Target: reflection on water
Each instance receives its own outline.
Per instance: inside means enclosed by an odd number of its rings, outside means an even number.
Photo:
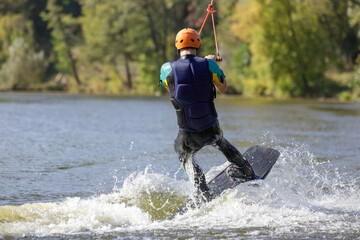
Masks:
[[[357,105],[359,104],[354,104],[348,103],[346,104],[331,104],[319,106],[311,106],[311,108],[317,111],[321,111],[329,113],[332,113],[338,116],[352,116],[357,117],[355,116],[360,116],[360,110],[358,106]]]
[[[232,97],[219,97],[216,101],[221,126],[227,139],[242,151],[255,144],[262,144],[276,148],[281,152],[281,157],[265,181],[259,181],[255,184],[244,184],[230,191],[201,209],[195,210],[171,220],[166,220],[190,194],[192,187],[179,165],[173,146],[177,131],[175,114],[168,98],[124,98],[69,95],[25,94],[0,94],[0,183],[0,237],[71,238],[168,238],[231,239],[267,238],[286,239],[306,238],[319,239],[355,239],[359,236],[360,198],[359,128],[360,124],[360,105],[353,103],[325,103],[313,101],[248,99]],[[226,166],[224,155],[211,147],[206,147],[195,157],[210,179]]]

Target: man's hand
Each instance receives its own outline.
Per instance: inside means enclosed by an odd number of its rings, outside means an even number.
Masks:
[[[214,56],[216,55],[207,55],[209,56],[205,56],[205,58],[210,59],[211,59],[217,62],[221,62],[222,61],[222,57],[221,59],[220,55]]]
[[[227,89],[227,84],[225,79],[224,78],[223,82],[220,82],[216,84],[214,84],[217,89],[220,93],[225,93]],[[215,61],[216,61],[216,56],[214,55],[208,55],[204,57],[207,59],[211,59]]]
[[[209,55],[205,56],[205,58],[214,60],[215,62],[216,60],[216,56],[214,55]]]

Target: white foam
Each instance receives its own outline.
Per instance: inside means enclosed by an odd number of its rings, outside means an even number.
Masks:
[[[64,234],[122,232],[180,229],[196,228],[201,231],[232,229],[244,229],[250,237],[265,234],[275,236],[296,232],[313,233],[321,232],[328,233],[335,233],[340,230],[345,233],[359,233],[360,225],[360,197],[359,176],[349,177],[326,162],[319,163],[302,145],[294,148],[279,148],[281,156],[266,180],[243,184],[208,204],[204,208],[191,211],[172,220],[160,220],[151,215],[150,209],[157,213],[163,213],[162,209],[177,196],[187,197],[192,186],[189,181],[181,180],[153,171],[151,165],[143,171],[134,173],[125,179],[122,186],[115,186],[114,191],[109,193],[87,199],[69,198],[62,202],[26,204],[18,207],[10,206],[0,207],[0,237],[9,236],[17,237],[26,236],[47,236]],[[152,194],[165,194],[168,198],[160,207],[151,202]],[[208,180],[224,167],[226,163],[221,166],[212,168],[207,175]]]
[[[22,236],[44,236],[56,234],[74,234],[88,231],[95,232],[101,232],[108,231],[116,227],[124,227],[148,224],[151,222],[148,214],[133,206],[127,206],[123,203],[117,203],[111,200],[116,196],[111,195],[103,195],[96,198],[84,200],[77,198],[68,198],[66,201],[57,203],[43,203],[27,204],[17,207],[3,206],[3,210],[7,208],[13,208],[18,215],[17,220],[3,223],[0,226],[0,232],[3,237],[8,235],[17,237]]]

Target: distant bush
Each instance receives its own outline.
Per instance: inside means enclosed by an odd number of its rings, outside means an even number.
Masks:
[[[22,38],[17,38],[13,42],[9,48],[9,56],[5,63],[1,66],[0,75],[0,90],[21,90],[34,89],[38,88],[41,83],[45,81],[46,74],[47,62],[45,59],[43,51],[35,52],[33,48]]]

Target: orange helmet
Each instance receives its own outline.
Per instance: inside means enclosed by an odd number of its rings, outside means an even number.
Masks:
[[[199,34],[196,30],[190,28],[186,28],[181,30],[177,33],[175,41],[175,45],[178,50],[189,47],[196,48],[198,49],[200,47],[201,43],[200,35]]]

